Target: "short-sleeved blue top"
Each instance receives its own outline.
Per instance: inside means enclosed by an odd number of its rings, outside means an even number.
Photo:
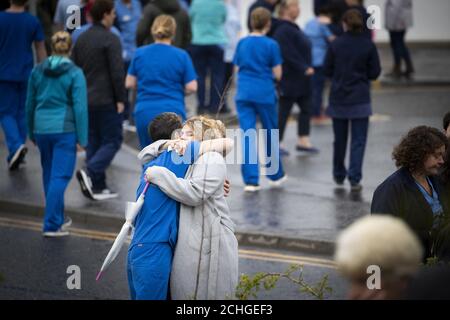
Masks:
[[[137,77],[137,102],[135,112],[137,113],[150,104],[154,106],[155,104],[175,108],[174,112],[177,110],[184,112],[184,88],[186,84],[196,79],[197,75],[193,66],[192,61],[187,52],[183,50],[170,45],[156,43],[142,47],[137,49],[128,70],[128,74]]]
[[[237,47],[233,63],[239,67],[237,82],[237,88],[236,101],[249,101],[264,104],[272,104],[276,102],[274,80],[272,68],[282,64],[281,52],[278,43],[274,40],[265,36],[254,36],[250,35],[240,40]]]
[[[151,184],[146,192],[144,204],[135,221],[135,232],[130,247],[130,251],[133,246],[144,243],[167,242],[174,248],[177,240],[179,213],[179,203],[168,196],[155,185]],[[198,156],[200,147],[200,142],[194,141],[188,145],[187,149],[183,156],[180,156],[173,151],[168,151],[164,152],[155,159],[145,164],[142,173],[139,186],[137,190],[137,198],[141,194],[146,183],[144,176],[145,171],[150,167],[155,166],[161,166],[166,168],[180,178],[184,177],[190,165],[194,163]]]
[[[328,47],[328,38],[332,36],[332,34],[327,25],[320,23],[316,17],[307,23],[305,27],[304,31],[310,40],[312,45],[312,49],[313,67],[319,67],[323,66],[324,61]]]
[[[27,81],[33,67],[33,62],[32,43],[35,41],[44,41],[44,36],[41,26],[37,18],[26,12],[20,13],[0,12],[0,81]]]

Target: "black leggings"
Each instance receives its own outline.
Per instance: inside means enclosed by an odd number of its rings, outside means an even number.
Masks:
[[[279,119],[280,141],[282,141],[289,116],[292,108],[295,103],[297,103],[300,109],[298,116],[297,123],[297,132],[298,136],[309,136],[310,132],[310,120],[311,114],[312,100],[310,95],[295,98],[289,97],[281,97],[279,103]]]

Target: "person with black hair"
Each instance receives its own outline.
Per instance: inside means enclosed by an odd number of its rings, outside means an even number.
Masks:
[[[450,112],[447,112],[444,117],[443,120],[443,128],[445,133],[448,138],[450,138]]]

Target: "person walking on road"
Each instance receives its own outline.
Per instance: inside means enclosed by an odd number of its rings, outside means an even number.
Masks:
[[[279,7],[280,23],[273,36],[280,46],[283,60],[283,75],[279,87],[280,94],[279,109],[279,119],[280,141],[283,140],[286,127],[293,105],[297,104],[300,109],[297,121],[297,140],[296,150],[310,154],[314,154],[319,152],[318,148],[313,147],[310,141],[310,122],[312,107],[312,85],[311,81],[314,71],[312,57],[312,47],[309,39],[296,23],[296,21],[300,14],[300,7],[299,0],[284,0]],[[281,149],[282,154],[286,155],[290,154],[287,150]]]
[[[71,224],[70,218],[64,219],[64,193],[71,179],[75,167],[77,150],[86,147],[88,138],[88,121],[86,81],[82,71],[69,58],[71,46],[71,38],[68,32],[56,32],[52,38],[52,55],[42,63],[34,68],[29,79],[26,107],[27,123],[30,140],[36,144],[40,151],[46,204],[43,231],[43,235],[49,237],[55,237],[68,235],[67,227]]]
[[[361,184],[363,161],[367,138],[369,123],[369,117],[372,113],[370,90],[371,80],[377,79],[381,72],[379,56],[375,44],[363,34],[363,20],[359,10],[351,9],[343,15],[343,24],[345,33],[331,43],[325,59],[325,75],[331,78],[332,82],[327,113],[332,118],[334,135],[333,162],[333,176],[336,184],[342,185],[347,177],[351,185],[351,190],[358,192],[363,188]],[[351,128],[351,145],[349,170],[345,165],[345,161],[348,133]]]
[[[145,147],[153,142],[148,134],[148,127],[152,120],[158,115],[165,112],[175,112],[184,120],[186,119],[185,102],[185,94],[194,93],[197,89],[196,73],[191,60],[187,52],[171,45],[174,36],[176,32],[176,23],[173,17],[166,15],[162,15],[156,18],[151,31],[155,40],[154,44],[138,48],[129,68],[126,83],[126,88],[137,88],[137,99],[134,114],[136,126],[141,148]]]
[[[213,114],[217,113],[222,96],[223,84],[225,74],[224,47],[228,41],[225,31],[225,25],[227,12],[225,4],[223,0],[194,0],[191,5],[189,14],[191,19],[192,31],[193,36],[190,51],[198,76],[198,90],[197,94],[198,102],[198,108],[197,112],[200,114],[207,112]],[[210,86],[205,85],[208,73],[210,77]]]
[[[33,55],[32,46],[34,46],[37,56],[37,62],[43,61],[47,56],[42,28],[37,18],[24,11],[27,0],[10,0],[11,6],[6,11],[0,12],[0,120],[1,126],[4,132],[8,152],[7,161],[9,170],[16,170],[23,161],[27,151],[25,144],[27,134],[26,127],[25,104],[27,88],[27,81],[33,67]]]
[[[234,63],[237,68],[237,93],[235,97],[239,123],[244,135],[242,139],[243,155],[242,173],[245,185],[244,192],[254,192],[260,190],[259,179],[259,169],[256,133],[256,121],[258,115],[261,121],[263,129],[267,130],[265,134],[266,150],[266,155],[270,160],[266,167],[266,174],[272,187],[278,187],[287,180],[287,176],[284,172],[280,157],[278,134],[274,134],[278,128],[277,99],[274,82],[281,80],[282,72],[282,60],[280,47],[276,41],[266,36],[271,24],[271,14],[269,10],[259,7],[252,11],[251,17],[253,33],[239,41],[234,58]]]
[[[414,72],[414,67],[409,50],[405,43],[405,37],[408,29],[413,26],[412,0],[387,0],[385,8],[385,25],[390,37],[390,43],[394,60],[394,65],[391,72],[387,75],[396,78],[400,78],[402,75],[408,78],[410,78]],[[402,72],[402,61],[406,63],[406,68],[405,72]]]
[[[109,189],[106,183],[106,171],[120,147],[122,142],[122,114],[124,110],[125,93],[124,78],[124,69],[120,39],[108,30],[113,26],[115,18],[115,10],[112,0],[96,0],[90,12],[94,25],[81,35],[73,48],[72,57],[73,61],[82,69],[87,79],[89,114],[89,131],[88,144],[86,150],[86,172],[83,168],[76,173],[84,196],[94,200],[104,200],[114,198],[119,195]]]

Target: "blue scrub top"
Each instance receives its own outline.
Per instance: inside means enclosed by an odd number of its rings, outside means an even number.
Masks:
[[[159,105],[172,107],[174,112],[183,113],[185,108],[184,99],[184,88],[186,84],[196,79],[197,77],[192,61],[187,52],[183,50],[170,45],[156,43],[138,48],[128,70],[128,74],[137,77],[137,101],[135,111],[137,113],[149,106]]]
[[[163,242],[168,242],[174,249],[177,240],[179,207],[179,203],[168,196],[155,185],[151,184],[146,193],[144,204],[135,221],[135,230],[133,238],[129,248],[130,251],[135,245],[148,243]],[[187,149],[184,155],[180,156],[173,151],[165,151],[155,159],[145,164],[140,180],[140,184],[137,190],[137,198],[141,193],[146,183],[144,176],[146,169],[153,166],[161,166],[166,168],[172,172],[179,178],[183,178],[191,164],[195,162],[199,153],[200,143],[195,141],[188,145]]]
[[[319,67],[323,66],[323,65],[328,47],[328,39],[332,34],[327,25],[320,23],[316,17],[307,23],[305,27],[304,32],[310,40],[312,45],[312,51],[313,67]]]
[[[138,24],[142,14],[142,10],[140,1],[136,0],[132,0],[129,5],[125,4],[122,0],[115,0],[115,6],[118,24],[119,25],[122,37],[123,57],[124,61],[129,62],[132,58],[136,49],[136,33]]]
[[[237,47],[233,62],[239,69],[237,83],[237,88],[236,101],[249,101],[264,104],[274,104],[276,101],[275,89],[272,68],[282,64],[281,52],[278,43],[274,40],[265,36],[249,36],[240,40]]]
[[[438,195],[430,179],[427,177],[428,184],[431,186],[432,191],[432,195],[429,195],[427,191],[424,189],[422,185],[416,181],[415,180],[416,184],[423,195],[425,199],[430,206],[434,215],[439,215],[443,213],[443,209],[441,203],[440,203]]]
[[[32,43],[36,41],[44,41],[44,36],[41,26],[37,18],[26,12],[20,13],[0,12],[0,81],[27,81],[33,67],[33,62]]]

